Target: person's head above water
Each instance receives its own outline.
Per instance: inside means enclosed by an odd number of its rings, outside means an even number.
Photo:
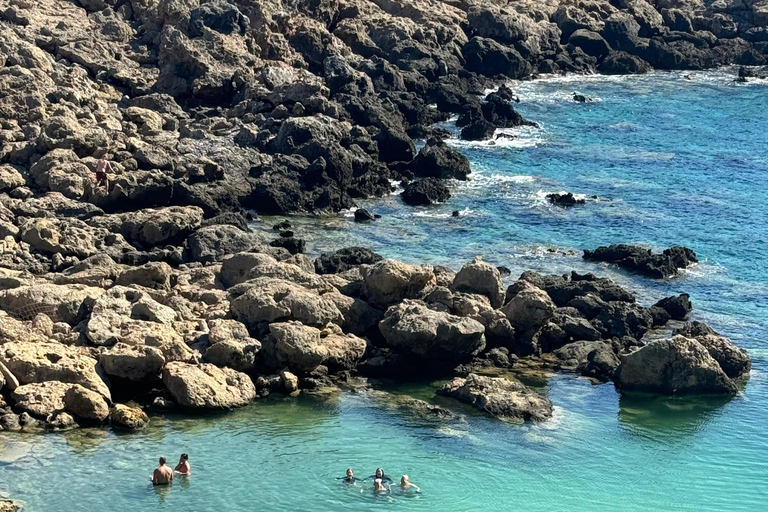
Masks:
[[[187,461],[188,459],[188,454],[184,453],[180,455],[180,461]]]
[[[409,482],[409,476],[406,474],[401,477],[401,484],[403,484],[403,485]]]
[[[165,457],[160,457],[159,459],[159,463],[161,466],[166,464],[167,461]]]
[[[384,470],[381,468],[377,468],[375,474],[376,478],[383,478],[384,474]]]
[[[346,476],[349,478],[353,477],[354,475],[353,469],[352,468],[348,468],[346,471]]]

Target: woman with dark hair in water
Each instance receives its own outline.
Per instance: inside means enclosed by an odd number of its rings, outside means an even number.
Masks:
[[[190,465],[188,461],[188,454],[185,453],[180,456],[179,464],[175,467],[174,471],[180,474],[185,475],[191,475],[191,469]]]
[[[385,474],[383,469],[381,468],[377,468],[375,474],[370,476],[366,478],[369,479],[375,479],[373,480],[379,479],[384,483],[392,483],[393,481],[389,476]]]

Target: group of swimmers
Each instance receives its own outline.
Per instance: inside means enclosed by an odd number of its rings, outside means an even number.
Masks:
[[[167,459],[164,457],[160,457],[159,462],[159,467],[155,469],[151,478],[152,484],[156,486],[161,485],[169,485],[172,483],[174,474],[185,475],[191,475],[191,467],[188,460],[188,454],[185,453],[180,456],[179,462],[173,470],[167,465]]]
[[[373,490],[375,493],[390,492],[393,481],[389,476],[387,476],[382,468],[377,468],[375,474],[367,477],[363,480],[373,479]],[[404,474],[401,478],[400,483],[401,490],[406,491],[412,488],[420,492],[420,487],[410,482],[408,474]],[[357,479],[352,468],[348,468],[346,471],[346,476],[342,479],[349,484],[356,485]]]

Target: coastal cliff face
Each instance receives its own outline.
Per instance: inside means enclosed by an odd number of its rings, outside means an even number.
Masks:
[[[764,65],[768,46],[766,2],[595,2],[327,1],[253,2],[0,0],[0,295],[0,428],[11,430],[110,423],[119,428],[139,429],[149,421],[142,409],[118,403],[135,399],[145,406],[214,410],[243,406],[258,396],[332,387],[354,375],[415,378],[429,373],[462,375],[442,392],[504,419],[547,419],[553,404],[526,387],[476,375],[484,370],[514,367],[519,359],[616,383],[620,389],[676,393],[736,393],[736,381],[750,372],[748,354],[704,325],[687,325],[676,337],[649,344],[645,332],[685,318],[691,307],[686,295],[643,308],[630,293],[607,280],[575,274],[568,278],[527,273],[505,291],[498,269],[477,259],[457,273],[441,267],[407,265],[355,247],[311,261],[286,226],[276,226],[285,236],[271,243],[248,229],[244,209],[266,214],[330,212],[353,206],[355,198],[388,195],[392,180],[408,180],[415,203],[448,198],[444,180],[469,178],[469,161],[442,141],[434,123],[456,114],[467,138],[489,137],[497,127],[532,125],[513,109],[514,94],[506,86],[480,100],[481,92],[501,80],[557,71],[627,73],[657,68],[703,68],[723,64]],[[108,183],[94,181],[98,158],[109,154]],[[635,260],[653,256],[633,250],[631,268],[658,268]],[[418,153],[413,139],[428,139]]]

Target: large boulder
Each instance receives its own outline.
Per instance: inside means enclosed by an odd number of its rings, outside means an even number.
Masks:
[[[133,339],[139,331],[151,330],[155,327],[155,331],[162,326],[170,327],[177,318],[177,313],[171,308],[157,302],[146,293],[133,288],[121,286],[115,286],[107,291],[94,302],[85,333],[91,343],[101,346],[110,346],[121,341],[125,342],[129,339]]]
[[[535,392],[521,383],[504,378],[494,378],[470,373],[466,378],[458,377],[442,386],[437,392],[440,395],[454,398],[505,421],[519,422],[524,421],[545,421],[552,417],[553,406],[551,401]]]
[[[345,335],[339,330],[331,329],[319,329],[304,325],[298,322],[271,323],[269,327],[272,339],[270,344],[265,342],[264,350],[270,353],[273,365],[284,365],[299,373],[308,373],[322,364],[333,370],[344,369],[348,370],[354,368],[365,353],[366,347],[366,341],[351,334]]]
[[[18,380],[20,384],[40,383],[47,381],[56,381],[73,384],[79,384],[86,388],[98,393],[107,399],[111,400],[109,387],[101,375],[103,371],[97,360],[85,354],[77,347],[67,346],[57,343],[40,343],[19,341],[3,344],[0,348],[0,361]]]
[[[582,49],[586,54],[597,58],[601,58],[607,55],[612,50],[606,41],[600,34],[584,29],[578,29],[569,37],[569,43]]]
[[[533,330],[545,324],[553,315],[556,309],[556,305],[546,292],[524,280],[520,280],[515,285],[514,295],[509,300],[501,309],[513,327],[517,330],[525,332]]]
[[[480,294],[488,297],[493,308],[498,308],[503,305],[505,297],[505,292],[499,270],[494,266],[483,261],[479,256],[472,261],[465,264],[459,272],[455,276],[452,288],[457,291]]]
[[[296,320],[308,325],[323,326],[330,322],[342,325],[344,318],[334,302],[327,296],[286,280],[266,277],[260,277],[238,286],[245,288],[244,292],[231,300],[231,311],[238,320],[250,326],[256,326],[261,322],[275,322],[291,320]]]
[[[264,244],[263,239],[257,235],[250,233],[231,225],[212,225],[201,228],[188,237],[187,246],[192,260],[204,263],[220,261],[227,255],[248,251]]]
[[[465,156],[450,147],[440,139],[434,138],[430,138],[421,149],[415,159],[411,162],[409,167],[415,176],[424,178],[429,177],[443,179],[448,179],[453,178],[461,180],[467,180],[470,173],[470,166],[469,162]]]
[[[361,273],[363,280],[362,298],[373,305],[383,308],[407,298],[412,299],[421,298],[425,292],[435,285],[436,279],[432,265],[411,265],[390,259],[386,259],[369,266],[361,267]]]
[[[607,303],[597,316],[592,321],[596,328],[601,331],[604,337],[609,338],[615,336],[620,337],[631,336],[639,340],[654,324],[654,320],[650,310],[635,303],[630,303],[618,301],[613,301]]]
[[[420,301],[406,300],[389,308],[379,326],[380,331],[389,346],[401,352],[414,354],[426,359],[448,361],[466,361],[478,353],[485,347],[484,326],[478,321],[468,318],[463,318],[446,313],[429,309],[425,303]]]
[[[161,350],[151,346],[135,346],[122,343],[118,343],[108,350],[101,353],[98,359],[107,375],[129,380],[136,382],[140,382],[159,378],[162,369],[165,363],[165,359]]]
[[[751,360],[747,351],[733,344],[729,339],[722,336],[709,326],[701,322],[694,321],[674,330],[673,333],[697,340],[707,349],[712,357],[718,362],[725,373],[732,379],[748,377],[751,367]]]
[[[684,293],[677,296],[666,297],[657,302],[654,306],[664,309],[673,320],[684,320],[693,309],[689,294]]]
[[[673,337],[655,341],[623,357],[616,379],[616,386],[623,391],[635,390],[670,395],[703,394],[735,394],[738,390],[735,384],[726,374],[718,363],[704,346],[696,340],[677,335]]]
[[[113,428],[117,428],[129,430],[141,430],[149,424],[149,418],[143,410],[137,407],[132,407],[122,404],[115,404],[111,410],[109,415],[110,423]]]
[[[531,73],[532,69],[530,65],[514,47],[505,46],[491,39],[474,36],[461,50],[466,61],[467,70],[488,76],[504,75],[514,79],[524,78]]]
[[[70,387],[66,392],[63,398],[64,405],[64,409],[82,422],[101,423],[109,416],[109,406],[101,395],[82,386],[76,384]]]
[[[559,361],[560,370],[579,372],[583,375],[606,381],[611,380],[620,365],[620,361],[610,345],[602,341],[590,341],[580,340],[565,345],[554,352]]]
[[[440,180],[436,178],[423,178],[407,184],[401,196],[402,200],[407,204],[415,206],[428,205],[447,201],[451,196],[450,192],[446,185]]]
[[[172,362],[167,364],[163,370],[162,377],[163,382],[177,404],[183,407],[194,409],[210,409],[215,410],[230,409],[244,406],[251,402],[256,396],[255,386],[248,375],[228,368],[219,368],[211,364],[194,365],[178,362]]]
[[[64,397],[67,391],[74,385],[56,381],[44,381],[46,382],[24,384],[12,391],[10,395],[11,400],[14,402],[16,410],[26,412],[36,417],[45,418],[51,414],[64,409]]]
[[[256,362],[257,355],[261,348],[261,342],[249,337],[241,338],[230,337],[213,341],[215,338],[209,337],[212,344],[207,348],[203,354],[203,361],[222,367],[226,367],[244,372],[252,370]],[[219,322],[231,322],[231,320],[219,320]],[[239,322],[235,322],[243,327]]]
[[[136,243],[149,247],[171,244],[180,244],[195,230],[200,228],[203,218],[203,210],[196,206],[175,206],[155,209],[146,209],[120,215],[120,228],[123,235],[129,242]]]

